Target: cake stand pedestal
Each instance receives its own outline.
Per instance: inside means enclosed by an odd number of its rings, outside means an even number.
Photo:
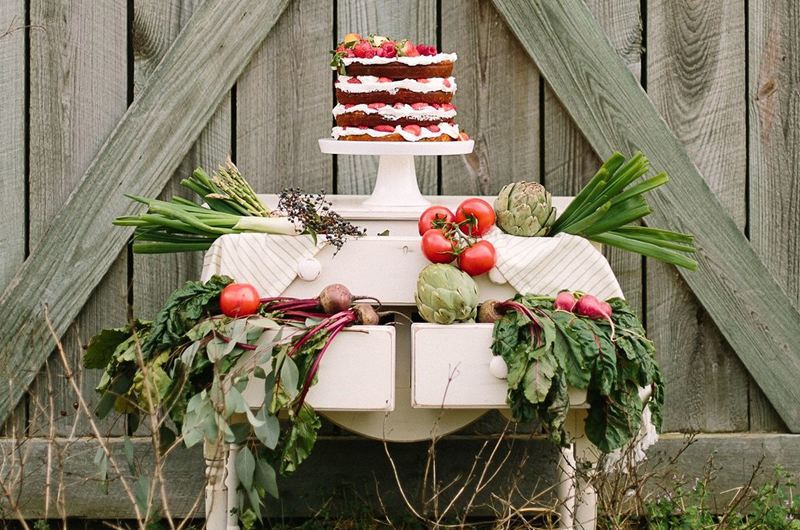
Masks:
[[[420,192],[416,177],[414,156],[429,156],[467,154],[473,151],[475,141],[431,142],[395,142],[345,141],[330,139],[319,139],[319,145],[322,152],[328,154],[369,155],[376,155],[380,156],[376,182],[371,195],[362,204],[369,209],[402,208],[417,208],[430,205]]]

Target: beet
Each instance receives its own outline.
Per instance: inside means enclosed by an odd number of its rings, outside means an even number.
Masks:
[[[557,310],[561,310],[570,312],[574,311],[577,302],[575,298],[574,294],[568,291],[562,291],[556,296],[554,304],[554,308]]]
[[[499,308],[500,301],[491,299],[485,301],[480,305],[477,316],[477,321],[481,323],[493,323],[499,320],[503,317],[503,313]]]
[[[352,307],[352,311],[355,313],[356,319],[356,324],[365,325],[378,325],[380,320],[379,316],[375,310],[371,305],[364,303],[357,303]]]
[[[347,287],[341,284],[331,284],[323,289],[319,296],[319,303],[324,313],[332,315],[349,309],[353,301],[353,296]]]

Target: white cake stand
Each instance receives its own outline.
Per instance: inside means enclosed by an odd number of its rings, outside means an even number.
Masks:
[[[426,156],[468,154],[473,151],[475,141],[429,142],[393,142],[343,141],[332,139],[319,139],[319,145],[322,153],[331,154],[364,155],[376,155],[380,156],[376,182],[372,194],[362,204],[370,208],[401,207],[414,207],[427,206],[431,203],[424,199],[419,189],[415,171],[414,156]]]

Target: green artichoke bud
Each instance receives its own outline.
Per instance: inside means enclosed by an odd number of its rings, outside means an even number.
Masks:
[[[551,206],[551,194],[539,183],[522,181],[504,186],[501,190],[494,204],[497,226],[508,234],[520,236],[545,236],[556,219],[556,209]]]
[[[477,284],[472,277],[452,265],[446,264],[431,264],[420,272],[417,282],[417,290],[415,297],[417,307],[422,317],[428,322],[442,324],[449,324],[455,322],[473,322],[476,316],[479,301]]]

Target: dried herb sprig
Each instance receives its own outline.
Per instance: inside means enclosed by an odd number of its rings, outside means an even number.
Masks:
[[[335,254],[341,249],[347,238],[362,236],[366,233],[365,229],[360,228],[347,221],[332,209],[332,203],[326,200],[323,191],[316,194],[306,193],[300,188],[285,188],[279,195],[278,210],[285,213],[289,220],[303,225],[308,233],[325,235],[327,242],[336,247]]]

